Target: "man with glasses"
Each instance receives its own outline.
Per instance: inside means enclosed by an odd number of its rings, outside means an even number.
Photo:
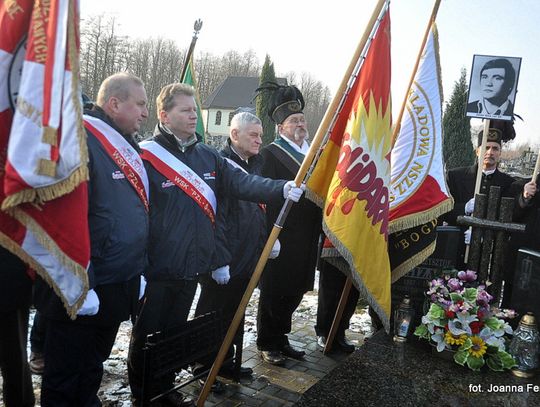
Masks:
[[[321,229],[321,210],[313,203],[302,197],[299,202],[292,207],[279,237],[281,248],[279,257],[269,260],[260,282],[260,295],[257,322],[257,345],[264,361],[273,364],[283,364],[287,357],[301,359],[306,352],[294,349],[290,344],[287,335],[291,330],[292,314],[301,302],[304,293],[313,289],[314,275],[317,256],[317,246]],[[259,90],[272,90],[273,98],[268,114],[277,125],[278,136],[275,141],[261,151],[264,161],[262,171],[263,176],[275,179],[294,179],[309,148],[307,141],[308,135],[303,109],[304,101],[302,94],[295,86],[282,86],[271,84]],[[281,209],[281,205],[268,205],[266,211],[268,229],[272,227]]]

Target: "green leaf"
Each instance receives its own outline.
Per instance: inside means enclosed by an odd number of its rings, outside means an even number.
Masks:
[[[445,317],[445,313],[444,309],[440,306],[434,303],[432,303],[429,310],[428,315],[429,318],[433,320],[438,319],[442,319]]]
[[[450,297],[453,302],[455,303],[459,301],[463,301],[464,298],[459,294],[457,293],[450,293]]]
[[[459,350],[455,353],[454,357],[454,361],[459,364],[463,366],[466,362],[469,356],[469,352],[465,350]]]
[[[471,348],[472,346],[473,345],[471,340],[470,337],[467,337],[465,341],[459,348],[459,350],[467,350]]]
[[[504,369],[508,369],[517,366],[517,365],[513,357],[508,353],[504,351],[500,350],[499,350],[498,354],[497,354],[501,361]]]
[[[430,337],[428,329],[424,324],[420,325],[415,329],[414,335],[415,335],[421,338],[429,339]]]
[[[500,328],[504,322],[495,317],[490,317],[484,321],[485,325],[486,326],[493,330],[501,329]]]
[[[477,289],[475,288],[466,288],[463,294],[463,296],[467,301],[472,303],[476,303],[477,293]]]
[[[485,362],[483,358],[484,357],[477,357],[470,355],[468,356],[467,363],[468,367],[473,370],[476,371],[480,370],[481,367],[484,366]]]
[[[496,371],[502,371],[504,368],[503,363],[501,359],[498,355],[494,355],[492,356],[487,358],[487,364],[490,369]]]

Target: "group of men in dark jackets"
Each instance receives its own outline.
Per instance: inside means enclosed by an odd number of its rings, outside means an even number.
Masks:
[[[89,154],[89,219],[91,242],[90,290],[75,320],[70,320],[56,295],[39,277],[35,282],[34,303],[48,323],[44,349],[45,359],[41,396],[42,406],[100,406],[98,392],[103,372],[103,362],[108,358],[121,322],[135,315],[128,360],[128,374],[135,405],[140,404],[144,340],[148,334],[173,327],[187,321],[198,282],[202,288],[195,315],[222,309],[228,324],[239,303],[268,234],[286,198],[295,201],[260,281],[260,295],[257,322],[257,345],[265,362],[282,365],[287,357],[302,358],[305,354],[291,345],[287,336],[291,331],[292,316],[306,292],[312,289],[321,232],[321,209],[305,198],[293,180],[308,149],[303,97],[297,87],[276,85],[269,114],[278,127],[276,140],[260,152],[262,131],[261,121],[249,112],[240,112],[232,119],[230,138],[221,154],[199,141],[196,134],[197,112],[193,88],[182,83],[164,86],[157,99],[158,124],[153,137],[139,145],[132,138],[148,115],[146,94],[143,82],[132,74],[120,73],[107,78],[101,85],[94,108],[85,112]],[[7,345],[26,343],[30,282],[22,263],[2,248],[0,255],[2,268],[19,277],[1,285],[25,294],[10,302],[10,332],[17,331],[15,336],[2,335],[0,351],[4,373]],[[321,347],[325,342],[345,277],[322,263],[317,330]],[[24,350],[10,356],[18,367],[16,386],[12,367],[4,378],[5,405],[33,406],[34,400]],[[504,196],[514,181],[496,169],[501,143],[496,131],[489,132],[482,187],[501,185]],[[476,174],[473,167],[449,172],[449,187],[456,201],[455,213],[471,205],[470,174]],[[536,184],[529,181],[520,191],[519,205],[525,215],[537,207]],[[344,337],[351,311],[339,327],[336,346],[347,353],[355,349]],[[162,400],[162,405],[191,405],[192,401],[173,391]],[[152,389],[156,394],[171,388],[174,376],[165,378]],[[219,374],[230,375],[230,366],[224,366]],[[242,368],[240,374],[251,374],[251,368]],[[219,381],[212,390],[220,391]],[[206,368],[211,361],[201,361]]]

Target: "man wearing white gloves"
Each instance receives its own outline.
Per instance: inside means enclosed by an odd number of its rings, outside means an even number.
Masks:
[[[211,276],[203,275],[200,280],[201,292],[196,311],[197,316],[213,311],[222,310],[226,328],[230,324],[247,286],[267,239],[265,207],[263,204],[234,199],[223,199],[218,213],[224,221],[217,223],[224,229],[218,234],[219,238],[217,243],[218,255],[228,264],[211,272]],[[258,117],[248,112],[240,112],[232,118],[229,138],[226,146],[220,153],[232,165],[247,173],[260,175],[262,167],[262,158],[258,152],[262,143],[262,124]],[[223,365],[219,374],[226,377],[235,377],[231,365]],[[268,258],[275,258],[279,255],[280,245],[277,239]],[[244,377],[252,374],[252,368],[241,367],[239,374]],[[243,322],[237,331],[237,339],[243,338]],[[214,359],[204,362],[204,369],[209,369]],[[231,346],[228,357],[232,357],[234,353]]]
[[[132,332],[128,362],[129,381],[136,405],[140,402],[142,379],[143,347],[147,334],[165,330],[186,323],[200,276],[222,269],[214,275],[223,283],[227,278],[227,270],[222,266],[228,266],[230,261],[220,257],[216,249],[217,236],[221,230],[220,223],[222,202],[225,197],[265,203],[282,203],[284,196],[296,196],[303,191],[284,181],[276,181],[249,174],[231,165],[213,148],[200,142],[195,132],[198,117],[193,88],[185,84],[176,83],[165,86],[156,99],[158,121],[153,138],[141,143],[142,155],[149,179],[151,200],[150,213],[150,233],[148,250],[149,266],[145,273],[147,284],[142,306]],[[152,397],[172,387],[174,380],[174,373],[152,386]],[[165,402],[182,405],[181,394],[172,392],[167,394]]]
[[[305,352],[293,348],[290,344],[287,335],[291,332],[292,314],[300,303],[305,292],[313,289],[318,243],[321,230],[321,210],[312,202],[302,198],[290,211],[280,234],[281,251],[279,257],[268,261],[260,282],[260,295],[257,322],[257,345],[265,362],[273,364],[283,364],[286,357],[301,359]],[[262,175],[276,179],[294,179],[309,148],[307,126],[303,112],[304,100],[300,91],[294,86],[285,86],[269,83],[258,89],[262,91],[273,91],[272,101],[268,114],[277,125],[278,135],[277,139],[261,151],[264,160]],[[281,209],[280,205],[268,205],[266,213],[267,217],[267,229],[272,227]]]
[[[147,267],[146,251],[149,231],[148,203],[148,180],[134,135],[148,115],[146,93],[142,80],[130,74],[120,73],[105,79],[98,92],[96,105],[89,110],[85,110],[84,123],[86,128],[89,160],[88,203],[88,221],[90,233],[91,259],[88,271],[90,289],[76,319],[70,320],[58,298],[41,279],[36,280],[35,305],[47,320],[44,348],[44,368],[41,392],[41,406],[97,406],[101,404],[97,395],[103,374],[103,363],[109,356],[121,321],[127,320],[137,310],[142,271]]]

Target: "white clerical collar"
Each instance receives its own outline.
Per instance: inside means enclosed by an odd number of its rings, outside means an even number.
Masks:
[[[306,155],[309,150],[309,145],[304,139],[301,146],[298,146],[297,144],[290,140],[286,137],[284,135],[280,134],[280,137],[284,140],[288,142],[296,151],[304,155]]]
[[[491,175],[492,174],[497,170],[495,169],[491,169],[493,170],[482,170],[483,174],[487,175]]]

